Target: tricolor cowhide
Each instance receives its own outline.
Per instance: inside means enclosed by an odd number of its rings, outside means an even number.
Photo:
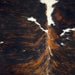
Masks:
[[[55,22],[55,26],[52,25],[49,29],[49,33],[50,39],[47,40],[49,40],[48,42],[50,46],[52,53],[53,56],[51,56],[50,65],[50,71],[51,75],[75,75],[75,1],[73,0],[58,0],[58,3],[57,3],[53,5],[54,9],[53,13],[52,14],[53,21]]]
[[[47,9],[45,4],[40,3],[40,0],[0,0],[0,75],[75,75],[75,37],[75,16],[75,1],[73,0],[58,0],[58,3],[57,3],[53,5],[54,9],[53,13],[52,14],[52,18],[55,24],[55,25],[48,26],[47,23],[46,9]],[[29,17],[31,17],[35,18],[37,22],[41,25],[41,27],[48,30],[48,33],[44,32],[36,23],[28,20]]]

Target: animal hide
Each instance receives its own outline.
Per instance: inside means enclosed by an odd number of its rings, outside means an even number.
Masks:
[[[0,75],[75,75],[75,37],[75,30],[74,32],[75,24],[75,1],[73,0],[58,0],[58,2],[57,3],[53,5],[54,10],[52,14],[52,18],[55,24],[56,25],[51,24],[49,27],[47,21],[46,10],[47,8],[45,4],[40,3],[40,0],[0,0]],[[28,20],[29,17],[33,17],[37,19],[35,20],[41,25],[39,26],[37,23],[33,22]],[[43,28],[48,30],[48,33],[47,33],[41,29],[40,26]],[[69,27],[69,31],[66,32],[65,30],[68,29]]]

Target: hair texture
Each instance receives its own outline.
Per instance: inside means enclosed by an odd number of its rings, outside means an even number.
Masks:
[[[46,43],[46,40],[47,36],[45,32],[41,30],[39,26],[33,22],[27,20],[27,18],[32,17],[36,18],[37,22],[40,23],[43,28],[47,29],[47,20],[45,12],[46,12],[46,5],[39,2],[41,1],[38,0],[0,0],[0,75],[44,75],[48,74],[49,62],[48,57],[49,59],[49,52],[48,47]],[[1,43],[2,42],[4,43]]]
[[[53,56],[51,56],[51,64],[50,69],[51,67],[50,71],[51,75],[75,75],[75,62],[74,64],[75,60],[75,30],[73,31],[72,29],[75,28],[75,1],[73,0],[60,0],[55,4],[53,5],[54,9],[53,13],[52,14],[52,18],[55,23],[55,26],[51,26],[49,29],[49,35],[51,39],[49,39],[49,43],[52,53]],[[72,30],[70,30],[66,32],[65,31],[64,33],[61,37],[61,35],[63,32],[63,30],[69,29],[67,28],[71,29]]]
[[[48,27],[47,25],[46,6],[45,4],[40,3],[40,0],[0,0],[0,75],[75,75],[75,31],[73,31],[73,28],[75,28],[75,1],[73,0],[58,0],[58,2],[57,3],[53,5],[54,10],[52,14],[52,18],[55,24]],[[35,22],[29,21],[28,22],[27,18],[31,17],[35,18],[37,22],[41,25],[41,27],[48,30],[48,34],[46,33],[42,30],[40,28]],[[72,29],[67,32],[66,32],[61,36],[64,30],[69,29],[67,28]]]

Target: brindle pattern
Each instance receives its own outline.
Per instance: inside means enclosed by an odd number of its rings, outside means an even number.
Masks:
[[[46,5],[39,2],[41,1],[37,0],[12,0],[0,0],[0,42],[3,41],[2,45],[1,43],[0,46],[0,75],[75,75],[75,50],[75,31],[71,31],[67,33],[66,33],[62,36],[59,35],[61,34],[63,29],[69,28],[73,28],[75,27],[74,23],[75,25],[75,1],[73,0],[59,0],[59,2],[52,6],[55,8],[52,14],[53,21],[55,22],[55,26],[51,25],[53,26],[48,27],[48,38],[46,33],[40,29],[38,25],[33,22],[27,20],[27,17],[31,17],[32,16],[37,19],[37,20],[41,25],[43,28],[47,29],[47,24],[46,9]],[[63,42],[65,44],[64,46],[60,44]],[[70,39],[70,40],[65,38],[69,37]],[[49,48],[50,46],[51,50],[50,52]],[[50,56],[51,53],[51,58]]]
[[[51,75],[75,75],[75,31],[73,31],[65,32],[63,36],[60,36],[61,32],[62,34],[63,29],[71,28],[75,28],[75,9],[74,11],[75,7],[75,1],[73,0],[59,0],[59,2],[52,6],[55,7],[53,13],[52,12],[52,17],[55,23],[55,26],[51,26],[49,29],[49,33],[50,39],[47,39],[50,41],[48,41],[51,48],[52,54],[54,56],[51,56],[51,64],[50,69]],[[64,43],[64,45],[61,45],[61,43]],[[67,39],[68,38],[70,39]]]
[[[0,42],[2,41],[5,43],[1,44],[0,45],[0,75],[44,75],[48,74],[49,62],[49,53],[48,48],[46,43],[46,39],[47,37],[46,33],[42,31],[38,25],[33,22],[29,21],[28,21],[26,17],[30,17],[32,16],[37,19],[37,21],[43,26],[41,27],[47,28],[47,23],[46,16],[45,11],[46,13],[46,8],[45,4],[41,4],[39,0],[17,0],[19,1],[13,0],[14,1],[6,0],[0,0]],[[41,9],[41,13],[40,11]],[[41,14],[43,15],[40,15]]]

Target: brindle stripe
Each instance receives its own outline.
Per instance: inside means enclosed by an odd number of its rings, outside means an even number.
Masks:
[[[7,20],[8,21],[8,23],[4,23],[6,20],[5,18],[5,21],[4,18],[3,18],[1,19],[3,26],[1,25],[0,24],[0,29],[2,36],[1,36],[4,42],[2,50],[4,51],[1,52],[1,56],[0,58],[4,58],[4,60],[2,61],[1,59],[1,62],[5,62],[7,63],[7,67],[8,69],[9,67],[8,71],[7,68],[5,71],[5,66],[3,66],[3,70],[4,69],[2,72],[0,71],[2,74],[3,72],[6,73],[7,75],[9,74],[11,75],[11,73],[14,73],[14,75],[20,74],[24,74],[22,73],[26,74],[31,75],[29,74],[34,75],[38,74],[36,75],[46,74],[49,72],[45,70],[49,69],[48,68],[48,62],[49,62],[48,58],[49,56],[48,49],[46,49],[46,37],[47,37],[46,33],[42,31],[39,27],[39,26],[32,22],[28,21],[24,18],[20,17],[17,17],[17,18],[15,21],[14,18],[16,18],[16,17],[13,16],[12,19],[14,21]],[[8,63],[10,66],[8,67]],[[2,20],[3,19],[4,21],[3,22]],[[0,64],[4,65],[2,63]],[[21,66],[19,65],[20,63],[21,65]],[[1,48],[1,44],[0,46]]]
[[[71,28],[69,29],[75,28],[75,9],[74,11],[75,7],[75,1],[73,0],[72,1],[68,0],[64,1],[66,0],[59,0],[59,2],[53,5],[55,7],[54,10],[52,14],[53,21],[55,22],[55,26],[51,26],[49,29],[49,33],[50,39],[48,39],[49,42],[48,43],[51,49],[52,55],[54,56],[51,56],[51,60],[49,61],[51,61],[50,65],[51,63],[50,69],[51,67],[50,72],[51,74],[54,75],[75,75],[75,36],[74,38],[75,34],[74,32],[75,32],[75,31],[68,31],[66,33],[65,32],[63,36],[60,36],[61,32],[62,34],[63,29]]]

